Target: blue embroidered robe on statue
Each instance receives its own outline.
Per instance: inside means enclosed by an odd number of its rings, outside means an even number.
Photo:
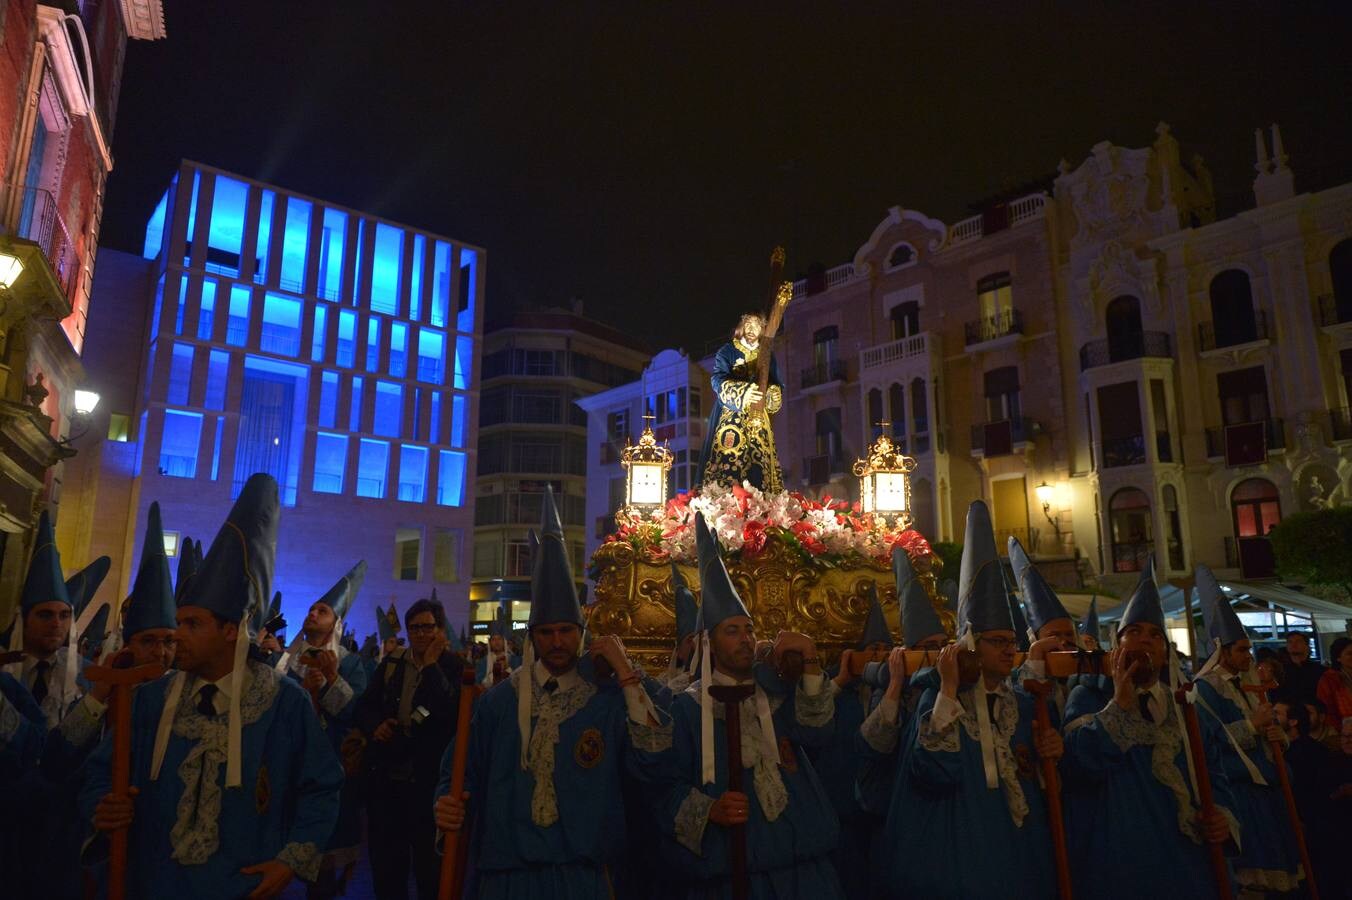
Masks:
[[[750,414],[744,408],[744,396],[755,381],[757,355],[764,347],[751,350],[738,340],[723,346],[715,355],[711,377],[713,394],[711,410],[697,476],[699,483],[740,484],[745,481],[766,492],[783,491],[782,474],[777,459],[772,431],[767,425],[771,415],[778,412],[782,403],[781,382],[775,359],[771,357],[767,395],[761,412]]]
[[[276,859],[288,864],[301,879],[314,879],[337,816],[343,772],[318,722],[306,692],[265,665],[250,660],[241,698],[242,732],[241,787],[225,788],[227,715],[203,716],[193,702],[200,680],[182,673],[144,685],[135,692],[132,713],[131,784],[139,788],[129,840],[127,896],[139,898],[240,898],[259,884],[259,874],[243,875],[239,869]],[[111,734],[89,759],[87,779],[80,795],[80,814],[89,822],[98,803],[111,789]],[[157,728],[169,689],[178,676],[185,680],[158,779],[151,781],[150,769]],[[96,857],[107,841],[99,834],[85,854]],[[186,792],[197,800],[178,807]]]
[[[1179,712],[1166,686],[1167,709],[1160,723],[1148,722],[1137,710],[1123,710],[1113,699],[1113,681],[1108,676],[1081,676],[1066,702],[1065,755],[1061,764],[1067,838],[1075,894],[1087,897],[1134,900],[1144,897],[1210,897],[1216,894],[1206,849],[1194,822],[1199,808],[1188,781],[1188,766],[1179,727]],[[1205,714],[1199,716],[1215,804],[1225,811],[1233,810],[1233,798],[1218,752],[1224,738]]]

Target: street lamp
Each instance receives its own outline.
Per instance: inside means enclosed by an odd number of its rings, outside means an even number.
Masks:
[[[1041,505],[1045,516],[1053,528],[1056,536],[1059,540],[1061,533],[1059,522],[1059,513],[1054,518],[1050,512],[1051,506],[1056,494],[1055,486],[1049,485],[1045,480],[1035,487],[1035,493],[1038,501]]]
[[[621,453],[621,463],[626,471],[626,496],[624,512],[634,516],[662,507],[667,501],[667,475],[673,464],[673,453],[664,445],[658,445],[650,424],[646,424],[637,445],[627,443]]]
[[[96,408],[101,398],[97,392],[85,389],[76,389],[74,393],[73,408],[75,414],[81,416],[90,416]]]
[[[23,261],[17,256],[0,249],[0,290],[9,289],[22,274],[24,267]]]
[[[67,436],[61,443],[68,446],[74,441],[84,436],[92,425],[92,414],[101,399],[97,392],[85,389],[76,389],[73,394],[72,411],[70,417],[70,426]]]
[[[893,526],[897,531],[908,527],[911,521],[910,506],[911,495],[910,474],[917,466],[916,460],[902,453],[888,434],[890,423],[883,423],[883,431],[869,448],[867,458],[856,460],[852,471],[860,480],[861,512],[870,516],[886,531],[889,518],[893,520]]]

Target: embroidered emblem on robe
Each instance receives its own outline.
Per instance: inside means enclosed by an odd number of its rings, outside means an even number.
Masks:
[[[601,762],[604,757],[605,747],[603,735],[598,729],[588,728],[581,734],[574,748],[574,755],[576,763],[582,768],[587,769],[593,768]]]
[[[271,792],[267,766],[260,766],[255,789],[255,798],[256,810],[259,815],[265,815],[270,804]]]

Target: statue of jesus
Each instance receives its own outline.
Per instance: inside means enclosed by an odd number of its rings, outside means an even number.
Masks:
[[[769,384],[763,395],[756,378],[757,354],[771,350],[760,345],[766,325],[764,318],[756,313],[741,316],[730,342],[716,353],[712,375],[714,399],[699,467],[701,484],[741,484],[745,481],[766,492],[783,491],[782,473],[775,450],[771,419],[782,407],[782,384],[773,355],[770,360]]]

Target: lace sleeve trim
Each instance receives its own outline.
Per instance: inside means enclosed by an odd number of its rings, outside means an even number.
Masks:
[[[641,751],[651,753],[660,753],[669,750],[672,745],[673,726],[670,721],[662,725],[653,725],[645,723],[638,723],[628,718],[627,724],[630,741],[635,748]]]
[[[320,699],[320,707],[331,716],[336,717],[341,714],[354,697],[354,692],[349,683],[340,674],[327,688]]]
[[[894,751],[899,739],[900,727],[896,720],[895,711],[893,716],[886,715],[884,707],[891,704],[880,703],[868,716],[860,726],[860,734],[868,745],[877,753],[888,754]]]
[[[825,726],[833,720],[835,711],[835,690],[820,689],[814,695],[807,692],[801,680],[795,691],[795,719],[801,726],[817,728]]]
[[[709,811],[715,802],[714,798],[692,788],[676,813],[675,824],[675,834],[677,841],[697,856],[702,856],[702,839],[708,820]]]
[[[293,842],[285,845],[277,855],[276,860],[286,865],[293,870],[298,877],[307,882],[313,882],[319,874],[321,855],[318,847],[314,842],[297,843]]]

